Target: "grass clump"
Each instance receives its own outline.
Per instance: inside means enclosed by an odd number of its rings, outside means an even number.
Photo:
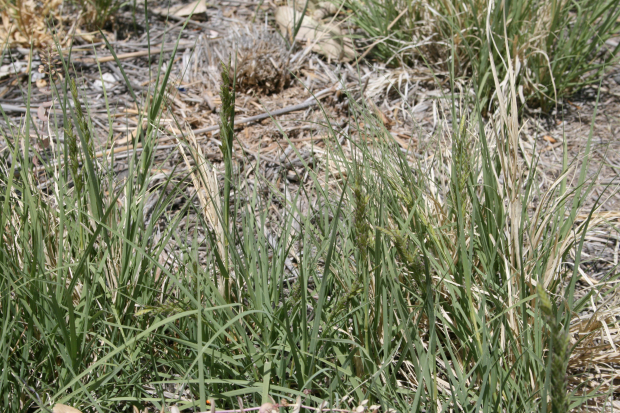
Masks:
[[[223,72],[221,133],[224,168],[224,190],[192,134],[177,143],[189,169],[156,181],[151,174],[171,64],[158,84],[138,150],[131,152],[126,179],[120,181],[113,172],[114,158],[96,156],[87,105],[71,77],[54,92],[61,110],[50,115],[56,135],[64,127],[66,139],[52,146],[50,159],[30,150],[31,117],[2,131],[12,157],[3,161],[0,187],[2,242],[0,246],[1,406],[4,411],[44,411],[58,402],[89,411],[129,411],[175,404],[179,410],[206,411],[206,400],[223,408],[294,405],[295,411],[327,405],[344,410],[420,411],[435,412],[543,412],[550,399],[554,409],[572,408],[599,394],[587,389],[588,378],[575,378],[585,386],[570,385],[571,355],[592,350],[567,347],[572,327],[583,321],[573,316],[605,300],[614,288],[604,281],[581,297],[575,294],[580,256],[589,221],[578,223],[576,218],[590,194],[586,163],[565,166],[559,180],[545,192],[538,190],[536,169],[520,164],[516,73],[508,66],[508,88],[501,90],[495,66],[491,67],[498,92],[495,117],[486,122],[478,99],[452,106],[452,126],[442,121],[441,135],[452,143],[453,154],[422,162],[401,149],[370,108],[352,106],[354,126],[347,138],[354,153],[347,154],[336,131],[330,138],[322,169],[304,165],[310,182],[295,192],[274,186],[249,159],[234,157],[234,85],[227,67]],[[312,196],[317,200],[315,210],[301,211],[298,200]],[[566,308],[557,316],[547,296],[561,297]],[[34,155],[45,170],[44,186],[32,163]],[[601,332],[607,320],[592,324],[590,334]],[[577,187],[571,191],[568,176],[577,175]],[[574,253],[575,267],[563,265]]]
[[[425,0],[421,1],[403,0],[347,0],[347,5],[353,10],[355,23],[366,32],[374,42],[372,52],[380,60],[392,63],[412,64],[416,61],[423,61],[439,70],[461,76],[474,78],[482,97],[489,99],[495,88],[491,73],[490,61],[497,65],[501,80],[506,76],[507,65],[502,59],[508,51],[518,63],[515,69],[518,75],[517,89],[522,103],[548,110],[554,102],[581,87],[599,80],[604,68],[618,59],[618,46],[610,48],[605,43],[620,33],[620,6],[616,0],[528,0],[510,1],[494,0],[490,2],[474,0],[462,1]]]
[[[96,30],[103,29],[106,24],[113,22],[115,15],[121,7],[130,3],[119,0],[75,0],[82,11],[83,20],[91,30]]]

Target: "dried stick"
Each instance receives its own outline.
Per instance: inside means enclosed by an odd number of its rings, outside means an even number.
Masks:
[[[175,50],[175,47],[178,51],[193,47],[193,43],[191,44],[179,44],[178,47],[176,46],[165,47],[157,50],[146,50],[140,51],[121,54],[118,54],[117,57],[120,60],[150,55],[155,55],[162,52],[171,52]],[[74,59],[74,61],[86,64],[100,63],[111,62],[115,60],[114,56],[110,55],[96,58],[89,57],[79,58]]]
[[[319,100],[333,90],[333,86],[319,92],[304,102],[300,104],[288,106],[287,107],[247,118],[235,120],[235,126],[243,124],[255,122],[272,117],[273,117],[308,108],[317,104]],[[217,131],[220,129],[219,124],[205,128],[191,131],[195,134]]]

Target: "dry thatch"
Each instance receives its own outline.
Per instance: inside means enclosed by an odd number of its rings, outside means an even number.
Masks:
[[[247,28],[241,29],[237,28],[228,36],[220,40],[213,41],[204,36],[200,37],[192,54],[188,53],[183,57],[184,73],[184,78],[190,82],[201,80],[213,86],[219,85],[219,63],[230,61],[235,68],[236,76],[236,89],[244,93],[264,95],[280,92],[290,84],[289,62],[290,57],[283,39],[275,33],[267,29]]]
[[[16,0],[14,3],[7,0],[0,0],[0,43],[9,47],[17,47],[19,46],[28,47],[32,44],[35,47],[43,47],[51,45],[54,41],[49,29],[50,19],[56,19],[56,11],[62,3],[62,0],[48,0],[38,3],[33,0]]]

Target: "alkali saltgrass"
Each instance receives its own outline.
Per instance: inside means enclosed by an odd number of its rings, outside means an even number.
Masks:
[[[179,142],[190,171],[155,182],[151,174],[170,65],[151,100],[141,151],[132,151],[126,180],[118,181],[111,166],[115,160],[95,157],[90,148],[91,119],[77,83],[69,80],[54,91],[63,115],[50,121],[57,134],[64,127],[67,139],[53,144],[50,159],[38,159],[52,184],[41,186],[33,173],[30,131],[36,132],[28,116],[17,126],[3,114],[8,127],[1,134],[9,146],[1,165],[0,322],[1,406],[4,411],[46,411],[55,403],[69,404],[86,411],[126,411],[175,404],[179,410],[206,410],[207,398],[225,408],[260,405],[274,400],[303,398],[305,405],[355,409],[363,401],[400,412],[531,412],[574,407],[604,391],[566,385],[572,369],[565,337],[580,311],[610,295],[612,283],[602,283],[580,299],[575,294],[579,261],[589,221],[575,222],[592,187],[586,176],[589,145],[581,162],[566,163],[559,179],[545,194],[538,190],[536,169],[522,164],[519,157],[518,84],[509,53],[504,70],[491,65],[492,82],[507,84],[495,95],[497,111],[490,119],[483,118],[479,98],[452,107],[453,123],[441,122],[440,136],[453,143],[451,156],[440,152],[434,160],[417,161],[396,144],[369,108],[351,106],[358,134],[348,137],[355,153],[351,157],[340,145],[335,130],[321,168],[304,167],[311,184],[289,195],[264,178],[252,160],[232,157],[234,91],[224,78],[222,128],[226,188],[220,191],[212,169],[192,135]],[[307,212],[298,209],[300,197],[315,196],[317,209]],[[286,264],[294,245],[297,249],[294,271]],[[256,167],[254,181],[246,181],[241,171]],[[278,220],[269,213],[276,202],[284,207]],[[603,331],[605,320],[592,325],[591,335]],[[563,264],[573,252],[576,268]],[[175,200],[186,197],[180,208],[172,208]],[[545,296],[558,297],[556,307]],[[158,200],[147,208],[152,195]],[[222,290],[220,280],[230,280]]]

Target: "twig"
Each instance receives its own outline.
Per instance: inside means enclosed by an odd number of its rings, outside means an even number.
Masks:
[[[333,86],[329,88],[321,91],[311,98],[300,104],[290,106],[270,112],[266,112],[262,114],[243,119],[235,120],[235,126],[243,124],[250,123],[273,117],[308,108],[317,104],[319,100],[333,90]],[[220,127],[219,124],[205,128],[191,131],[195,134],[217,131]],[[176,136],[182,136],[181,134]]]
[[[25,113],[28,111],[27,108],[9,104],[0,104],[0,108],[5,112],[14,112]],[[32,108],[31,107],[30,112],[34,114],[36,114],[38,109]]]
[[[48,102],[44,102],[37,104],[31,103],[30,113],[33,115],[38,115],[40,107],[43,106],[45,111],[47,109],[47,113],[62,114],[62,111],[58,109],[50,109],[49,106],[44,106]],[[8,104],[0,104],[0,108],[5,112],[26,113],[28,111],[26,107],[16,105]],[[92,111],[95,113],[101,113],[96,111]]]
[[[180,44],[177,46],[174,46],[164,47],[158,50],[146,50],[140,51],[121,54],[118,54],[117,57],[119,60],[132,58],[137,57],[146,56],[150,54],[154,54],[164,52],[170,52],[174,51],[176,47],[177,50],[184,50],[193,47],[193,43],[189,44]],[[96,58],[88,57],[81,58],[77,58],[73,61],[87,64],[98,63],[102,63],[114,61],[114,56],[110,55]]]
[[[242,124],[254,122],[269,118],[269,117],[276,116],[308,108],[309,107],[313,106],[318,102],[313,99],[303,103],[286,107],[281,109],[276,110],[272,112],[268,112],[258,115],[247,118],[237,120],[235,123],[236,126]],[[220,125],[216,125],[209,127],[192,131],[195,133],[202,133],[214,131],[220,129]]]

